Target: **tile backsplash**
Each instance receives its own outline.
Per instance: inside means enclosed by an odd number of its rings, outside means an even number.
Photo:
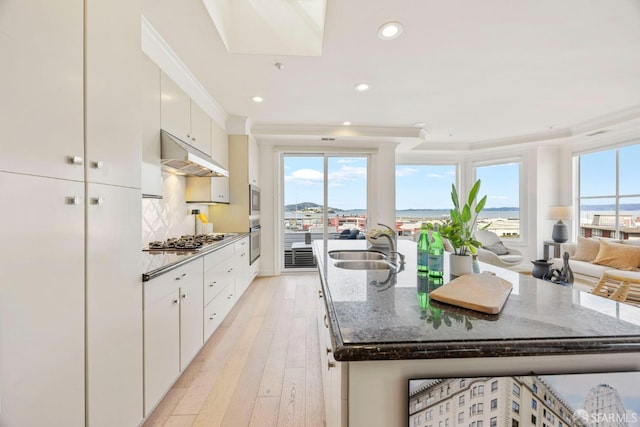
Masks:
[[[163,185],[163,199],[142,199],[142,247],[147,246],[149,242],[156,241],[188,234],[194,234],[195,216],[190,214],[192,209],[198,209],[202,212],[207,213],[207,205],[187,204],[185,200],[185,194],[186,178],[162,171]]]

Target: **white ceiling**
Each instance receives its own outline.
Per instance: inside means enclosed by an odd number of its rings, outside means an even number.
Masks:
[[[339,139],[349,134],[401,140],[412,139],[417,149],[433,144],[485,144],[495,141],[522,141],[569,136],[592,131],[609,125],[637,123],[640,116],[640,1],[636,0],[392,0],[327,0],[322,55],[316,56],[229,53],[202,0],[142,0],[143,14],[228,115],[250,117],[255,133],[270,138],[289,139],[333,135]],[[376,37],[379,26],[388,21],[400,21],[405,29],[396,40],[384,41]],[[355,83],[368,82],[372,89],[362,93],[354,91]],[[420,139],[415,139],[420,130],[412,126],[420,121],[426,124]],[[250,99],[257,94],[265,99],[260,105]],[[241,29],[251,36],[251,24]],[[344,121],[352,122],[350,129],[342,126]],[[275,68],[276,61],[285,65],[282,69]]]

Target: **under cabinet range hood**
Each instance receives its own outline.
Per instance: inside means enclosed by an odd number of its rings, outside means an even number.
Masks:
[[[228,177],[230,172],[216,163],[211,157],[166,131],[161,130],[161,162],[163,168],[177,175],[204,177]]]

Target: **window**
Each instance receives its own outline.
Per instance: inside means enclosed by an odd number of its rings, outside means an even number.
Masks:
[[[521,161],[511,161],[513,162],[494,163],[475,167],[475,178],[482,180],[478,199],[487,194],[487,202],[480,216],[483,220],[479,220],[479,226],[490,224],[487,229],[494,232],[502,239],[519,239],[522,227],[521,223],[522,219],[520,205],[520,177]]]
[[[419,426],[422,422],[421,418],[422,416],[423,415],[418,415],[418,416],[414,418],[414,422],[413,425],[415,426]]]
[[[458,423],[462,423],[464,420],[464,412],[459,412],[458,417]]]
[[[532,408],[533,410],[537,410],[537,401],[534,399],[532,399]]]
[[[461,379],[460,382],[459,386],[460,388],[464,388],[465,386],[465,379]]]
[[[442,414],[444,412],[444,408],[443,405],[439,405],[439,414]]]
[[[479,396],[483,396],[484,394],[484,385],[479,385],[478,388],[478,394]]]
[[[446,405],[445,411],[448,412],[450,411],[450,402],[447,402]]]
[[[482,414],[483,412],[483,403],[478,403],[477,410],[478,414]]]
[[[460,395],[459,398],[459,403],[458,401],[459,406],[460,406],[464,405],[465,401],[465,397],[464,395]]]
[[[517,384],[513,384],[512,388],[512,392],[514,395],[519,397],[520,395],[520,388]]]
[[[497,417],[492,417],[490,420],[490,427],[497,427]]]
[[[532,386],[532,390],[535,395],[537,392],[537,385],[534,383]]]
[[[483,421],[481,420],[477,422],[477,427],[483,427]]]
[[[420,233],[421,222],[431,222],[435,219],[439,219],[449,214],[449,210],[453,207],[450,196],[451,185],[456,182],[457,165],[430,165],[398,164],[396,168],[396,222],[400,227],[398,234],[399,238],[412,239],[415,233]],[[462,380],[460,387],[464,387],[464,380]]]
[[[512,420],[512,427],[519,427],[519,422],[517,420],[513,419]]]
[[[518,413],[519,413],[519,404],[517,402],[513,401],[512,402],[512,408],[513,412]]]
[[[640,239],[640,234],[637,230],[637,225],[640,225],[640,210],[636,208],[640,200],[640,189],[637,184],[640,180],[640,170],[637,166],[637,160],[640,156],[640,144],[592,153],[579,156],[579,234],[586,237],[597,236],[625,239]]]
[[[537,423],[537,417],[535,415],[531,415],[531,420],[532,424],[536,425],[535,424]]]
[[[498,406],[498,400],[496,399],[492,399],[490,403],[490,409],[492,410],[496,410]]]
[[[498,381],[496,380],[491,382],[491,392],[494,392],[498,390]]]

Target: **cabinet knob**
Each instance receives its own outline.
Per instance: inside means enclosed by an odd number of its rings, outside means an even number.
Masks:
[[[213,287],[215,286],[217,282],[213,281],[215,282],[211,282],[209,285],[209,287]]]
[[[94,197],[92,198],[91,199],[91,203],[95,205],[101,206],[104,205],[105,201],[106,200],[102,197]]]
[[[233,294],[229,294],[227,297],[228,299],[232,299],[233,298]]]
[[[326,354],[330,354],[332,351],[332,349],[328,347],[326,347]]]
[[[209,320],[213,320],[217,315],[217,313],[212,313],[212,314],[209,318]]]
[[[228,271],[228,273],[231,273],[233,270],[233,268],[230,268]]]
[[[177,299],[176,299],[172,300],[173,305],[174,304],[176,304],[180,301]]]
[[[328,361],[328,369],[334,368],[336,367],[336,363],[332,361]]]
[[[74,155],[69,157],[69,161],[71,164],[78,165],[82,165],[83,163],[83,157],[76,155]]]
[[[324,326],[327,328],[329,328],[328,319],[326,314],[325,313],[323,320]]]
[[[181,297],[182,299],[186,299],[188,295],[186,294],[182,294]]]
[[[79,205],[81,202],[81,198],[78,196],[70,196],[66,198],[66,203],[70,205]]]
[[[98,161],[94,161],[92,164],[93,167],[97,169],[102,169],[104,166],[104,162],[99,160]]]
[[[187,278],[188,273],[183,273],[182,275],[175,278],[175,280],[181,280],[185,278],[186,276]]]
[[[319,289],[318,294],[319,299],[323,298],[323,295],[321,289],[320,291]]]

